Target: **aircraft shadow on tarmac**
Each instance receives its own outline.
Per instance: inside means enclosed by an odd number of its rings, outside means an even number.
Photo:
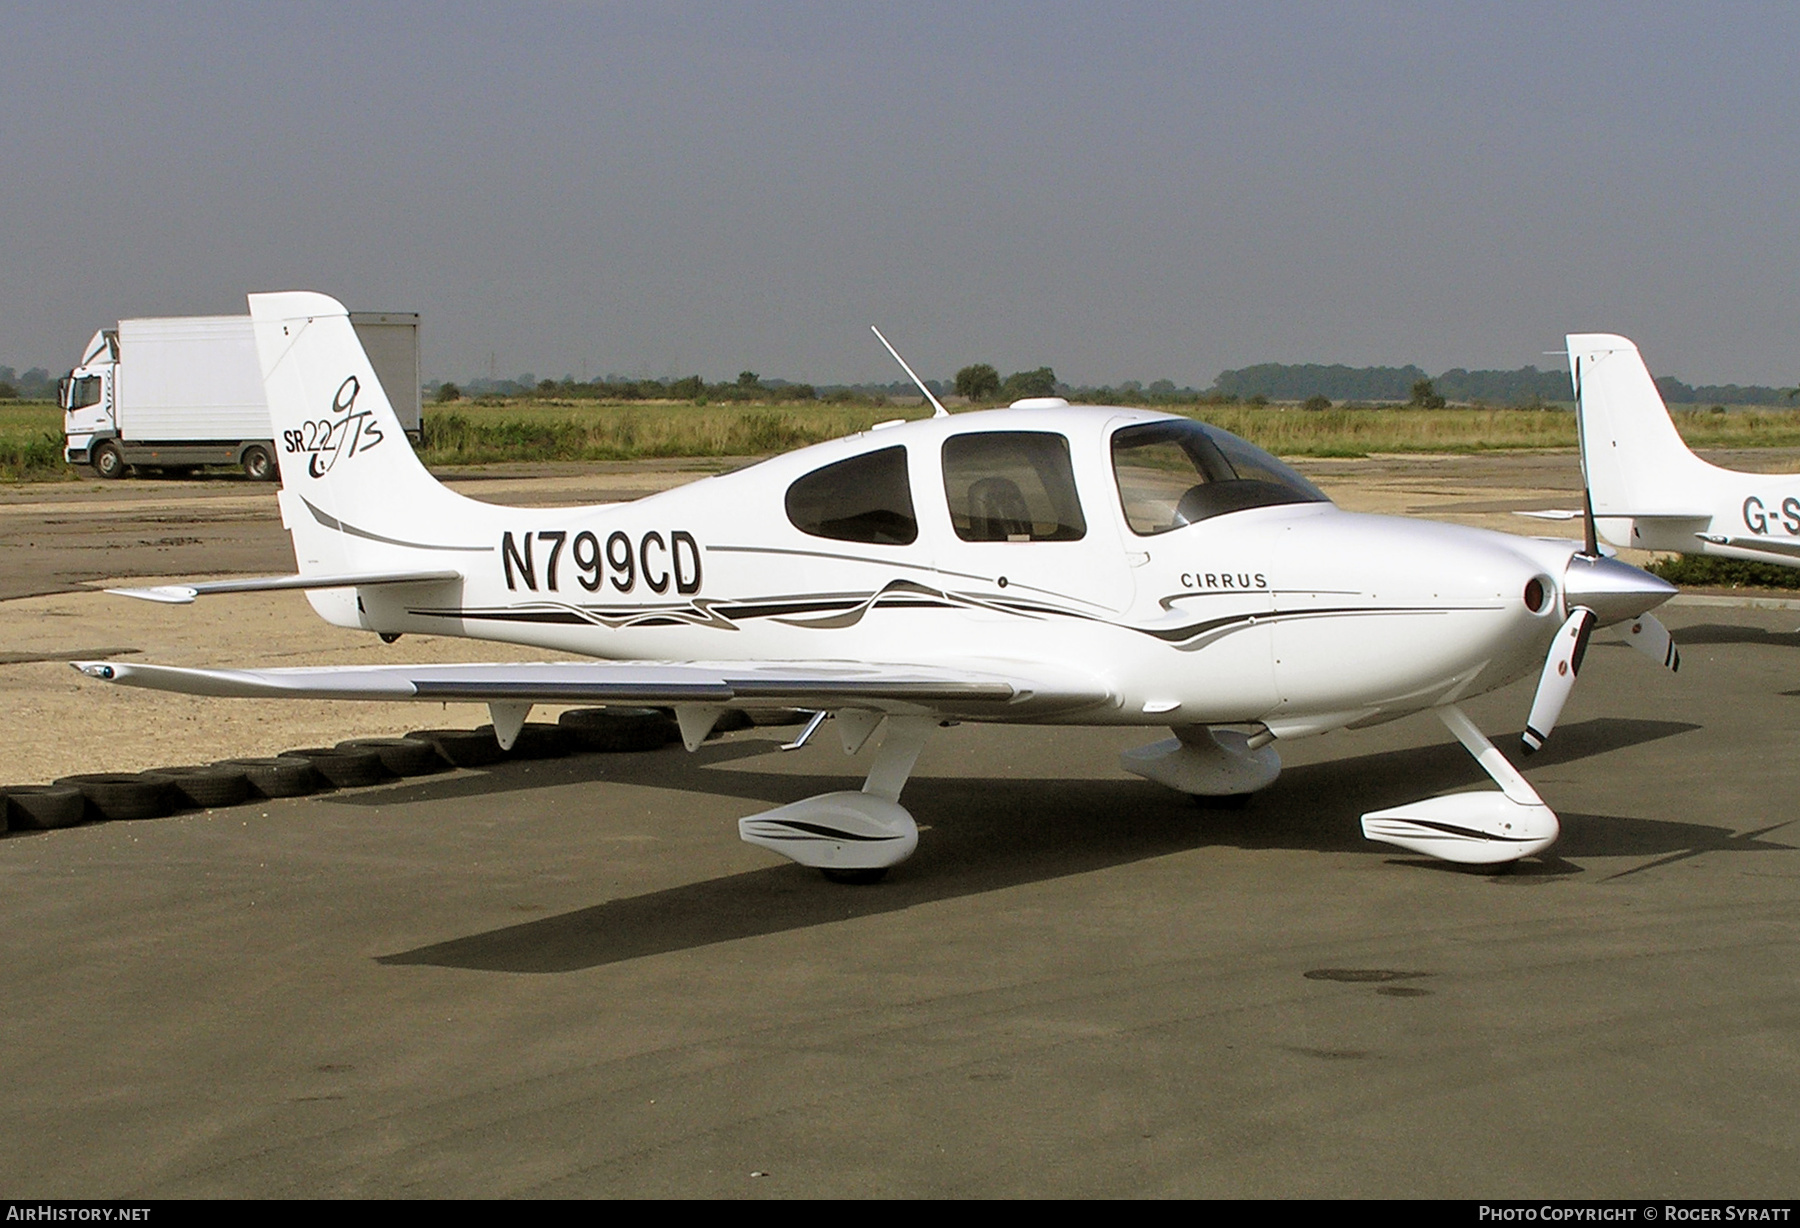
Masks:
[[[1478,783],[1461,748],[1447,743],[1293,767],[1243,811],[1208,810],[1148,782],[1129,780],[914,777],[907,802],[930,831],[917,854],[876,887],[837,886],[798,866],[782,865],[631,897],[380,957],[378,963],[514,972],[568,972],[647,956],[897,911],[926,903],[1078,874],[1208,846],[1393,855],[1361,838],[1357,815],[1427,791],[1446,791]],[[650,785],[781,804],[798,795],[844,786],[844,778],[733,770],[731,763],[771,753],[773,742],[744,740],[708,747],[690,757],[656,753],[535,763],[529,775],[504,769],[488,775],[368,792],[358,800],[371,805],[454,796],[593,781]],[[1560,853],[1576,856],[1636,856],[1662,859],[1627,874],[1713,850],[1785,850],[1788,846],[1706,825],[1603,815],[1568,814]],[[1565,726],[1534,763],[1554,765],[1686,733],[1698,726],[1680,722],[1602,718]],[[1514,870],[1511,880],[1531,882],[1582,871],[1559,856]],[[1469,874],[1435,861],[1400,858],[1402,864]]]
[[[1756,626],[1733,624],[1699,624],[1681,629],[1678,636],[1678,643],[1684,649],[1690,646],[1743,644],[1787,648],[1800,648],[1800,631],[1784,632],[1767,630]]]

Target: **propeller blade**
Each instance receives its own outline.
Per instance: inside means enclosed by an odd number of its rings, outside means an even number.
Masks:
[[[1631,646],[1671,672],[1678,672],[1680,665],[1680,653],[1670,633],[1653,615],[1643,614],[1624,625],[1625,639]]]
[[[1524,753],[1529,755],[1541,748],[1550,735],[1571,692],[1582,662],[1595,619],[1594,610],[1579,605],[1571,613],[1557,634],[1547,658],[1522,737]]]

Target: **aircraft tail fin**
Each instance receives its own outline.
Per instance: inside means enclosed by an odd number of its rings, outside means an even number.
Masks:
[[[464,567],[479,533],[476,505],[442,486],[419,462],[342,305],[328,296],[307,291],[249,295],[248,301],[267,397],[283,486],[281,501],[283,520],[292,537],[300,577],[427,572]],[[354,588],[308,591],[309,599],[322,616],[341,625],[360,625]]]
[[[1596,517],[1639,517],[1680,514],[1709,466],[1692,453],[1680,436],[1636,346],[1626,338],[1607,334],[1579,334],[1566,337],[1577,404],[1583,469]]]

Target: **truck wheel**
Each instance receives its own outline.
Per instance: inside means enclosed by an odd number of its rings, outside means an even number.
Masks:
[[[97,475],[103,479],[112,480],[123,477],[127,469],[121,450],[112,441],[104,441],[94,447],[90,454],[90,462]]]
[[[243,472],[251,479],[257,481],[272,481],[277,475],[277,465],[267,449],[259,445],[253,445],[245,450],[242,459]]]

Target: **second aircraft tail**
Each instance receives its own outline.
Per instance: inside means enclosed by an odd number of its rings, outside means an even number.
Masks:
[[[1577,404],[1583,472],[1596,518],[1671,516],[1686,513],[1711,466],[1694,455],[1681,438],[1636,346],[1624,337],[1606,334],[1579,334],[1566,337]]]

